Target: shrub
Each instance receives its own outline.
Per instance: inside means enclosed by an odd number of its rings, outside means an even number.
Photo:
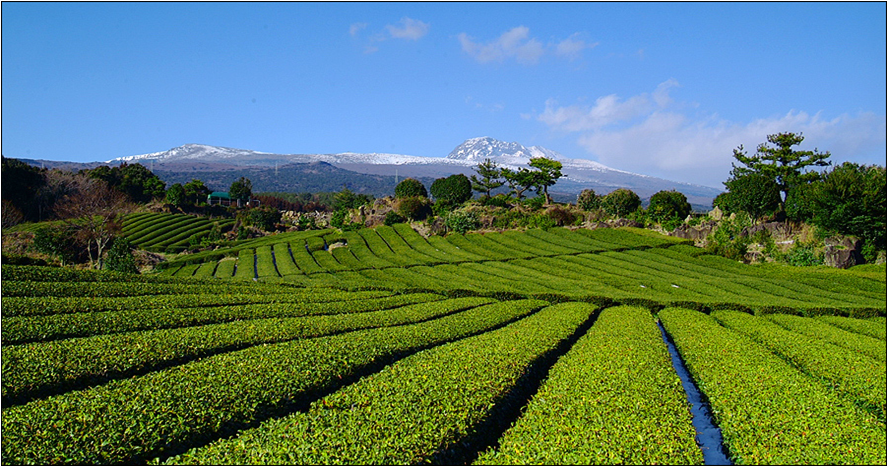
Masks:
[[[395,198],[402,198],[419,197],[426,198],[428,197],[428,193],[424,185],[418,180],[411,178],[407,178],[399,183],[395,188]]]
[[[556,226],[561,226],[572,225],[576,220],[577,216],[572,212],[568,209],[559,206],[555,206],[547,211],[547,216],[551,218],[554,222]]]
[[[586,211],[590,211],[595,210],[599,208],[601,203],[599,196],[597,196],[594,190],[590,189],[585,189],[577,196],[577,206],[581,209]]]
[[[384,225],[391,226],[398,223],[402,223],[406,221],[405,218],[394,211],[389,211],[386,215],[384,219]]]
[[[127,239],[123,237],[116,237],[113,241],[109,250],[104,264],[108,270],[124,273],[138,274],[138,269],[135,263],[135,259],[132,252],[133,247]]]
[[[445,226],[450,230],[462,234],[464,234],[471,230],[477,229],[480,224],[476,217],[472,213],[460,212],[452,212],[445,217]]]
[[[637,210],[641,205],[641,201],[638,195],[629,189],[622,188],[614,191],[604,196],[601,202],[602,209],[609,214],[615,216],[625,216]]]
[[[436,179],[432,184],[430,188],[430,194],[439,202],[452,206],[461,204],[471,199],[472,193],[471,181],[463,174],[455,174],[448,177]]]
[[[661,224],[676,220],[680,222],[688,216],[691,211],[691,207],[685,195],[679,192],[672,190],[668,191],[664,190],[656,193],[651,197],[649,206],[647,210],[648,214],[652,220]]]
[[[509,197],[504,194],[500,194],[490,197],[482,197],[480,201],[482,206],[490,206],[507,208],[510,207]]]
[[[427,198],[420,196],[411,196],[409,197],[403,197],[399,199],[397,211],[402,216],[412,220],[424,220],[431,212],[430,203]]]
[[[36,230],[33,241],[33,246],[37,251],[57,258],[63,265],[67,263],[72,263],[76,260],[75,247],[75,243],[72,236],[73,234],[68,228],[61,226],[45,226]]]
[[[762,174],[755,173],[741,176],[723,182],[729,191],[725,199],[719,201],[727,204],[727,212],[737,212],[742,211],[747,213],[754,219],[774,213],[780,206],[780,189],[774,179]]]

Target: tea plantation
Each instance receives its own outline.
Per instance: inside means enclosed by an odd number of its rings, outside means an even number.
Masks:
[[[884,265],[843,269],[741,264],[706,254],[684,241],[638,229],[571,230],[560,228],[423,238],[407,224],[370,230],[293,232],[243,241],[227,248],[182,256],[163,264],[159,274],[136,275],[31,266],[2,266],[2,464],[703,464],[686,396],[658,326],[660,322],[710,406],[728,457],[736,464],[886,464],[886,285]],[[131,241],[163,250],[177,248],[207,226],[180,219],[170,224],[147,218],[128,224]]]

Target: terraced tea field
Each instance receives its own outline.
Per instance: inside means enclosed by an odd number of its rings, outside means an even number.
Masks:
[[[135,246],[148,251],[178,253],[188,248],[192,239],[199,239],[208,234],[216,223],[222,232],[234,226],[234,219],[223,219],[212,221],[206,218],[182,214],[144,213],[137,213],[128,216],[124,222],[122,232],[131,242]]]
[[[186,256],[169,263],[161,274],[137,276],[38,267],[2,266],[2,463],[7,464],[142,464],[407,464],[701,464],[703,460],[685,394],[657,324],[659,320],[711,407],[731,462],[741,464],[886,464],[886,289],[884,267],[843,270],[744,265],[708,255],[676,239],[633,229],[578,230],[555,229],[424,238],[406,225],[343,233],[320,231],[283,234],[247,241],[226,249]]]

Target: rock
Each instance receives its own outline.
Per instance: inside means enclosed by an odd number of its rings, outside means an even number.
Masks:
[[[715,206],[708,214],[708,216],[712,219],[716,221],[721,220],[724,216],[724,214],[722,210],[717,206]]]
[[[825,248],[824,253],[824,264],[833,267],[845,269],[855,265],[863,263],[863,259],[858,251],[853,249],[841,249],[835,246],[830,245]]]

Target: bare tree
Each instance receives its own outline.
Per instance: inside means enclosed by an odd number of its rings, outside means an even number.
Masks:
[[[125,194],[109,187],[107,183],[101,180],[83,177],[78,180],[77,189],[66,195],[56,204],[55,212],[74,231],[77,238],[85,244],[91,267],[101,269],[104,250],[120,228],[119,222],[122,215],[131,210]]]

